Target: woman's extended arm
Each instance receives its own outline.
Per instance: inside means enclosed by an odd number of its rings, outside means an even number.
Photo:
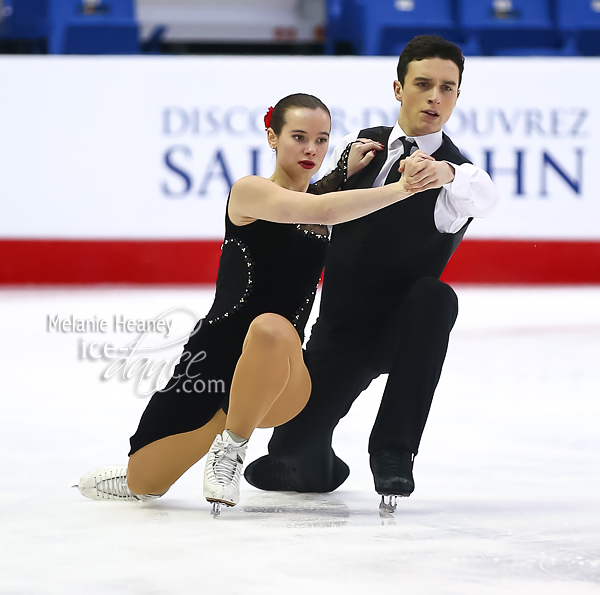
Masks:
[[[233,185],[229,203],[229,217],[235,224],[243,225],[259,219],[281,223],[310,223],[331,225],[346,222],[363,216],[406,198],[414,193],[404,191],[402,181],[376,188],[351,190],[318,195],[312,195],[302,192],[296,192],[285,189],[266,179],[256,176],[249,176],[241,179]]]

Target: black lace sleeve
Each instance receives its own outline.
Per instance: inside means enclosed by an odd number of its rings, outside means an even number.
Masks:
[[[335,169],[316,183],[309,185],[307,192],[313,194],[318,195],[338,191],[347,180],[348,164],[348,159],[351,148],[354,143],[350,143],[342,153]]]

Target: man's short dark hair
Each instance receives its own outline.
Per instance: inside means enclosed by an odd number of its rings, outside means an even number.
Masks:
[[[450,60],[457,65],[459,72],[458,86],[460,87],[464,65],[464,58],[459,47],[452,43],[438,36],[428,35],[421,35],[413,38],[406,46],[402,52],[399,59],[397,70],[398,81],[404,86],[405,78],[410,62],[431,58],[438,58],[446,60]]]

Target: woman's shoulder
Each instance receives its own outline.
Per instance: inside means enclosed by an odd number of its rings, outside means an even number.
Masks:
[[[257,219],[263,219],[270,220],[268,216],[262,215],[269,212],[269,205],[276,204],[274,203],[278,198],[278,191],[282,189],[271,181],[262,177],[253,175],[254,176],[247,176],[235,182],[231,189],[228,205],[228,214],[232,221],[236,225],[245,225]]]
[[[250,175],[239,179],[233,185],[231,191],[232,196],[244,193],[258,191],[263,191],[273,186],[275,184],[268,179],[255,175]]]

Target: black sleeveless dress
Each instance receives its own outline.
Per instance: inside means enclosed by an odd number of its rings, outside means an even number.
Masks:
[[[142,416],[137,430],[130,440],[132,454],[147,444],[168,436],[195,430],[206,424],[220,408],[227,411],[232,378],[250,323],[262,313],[275,313],[287,318],[294,326],[303,342],[305,326],[313,303],[318,282],[324,265],[329,239],[326,226],[313,226],[276,223],[260,220],[244,226],[236,226],[230,221],[226,208],[225,234],[219,266],[214,303],[206,316],[197,323],[185,346],[181,357],[167,386],[153,395]]]

